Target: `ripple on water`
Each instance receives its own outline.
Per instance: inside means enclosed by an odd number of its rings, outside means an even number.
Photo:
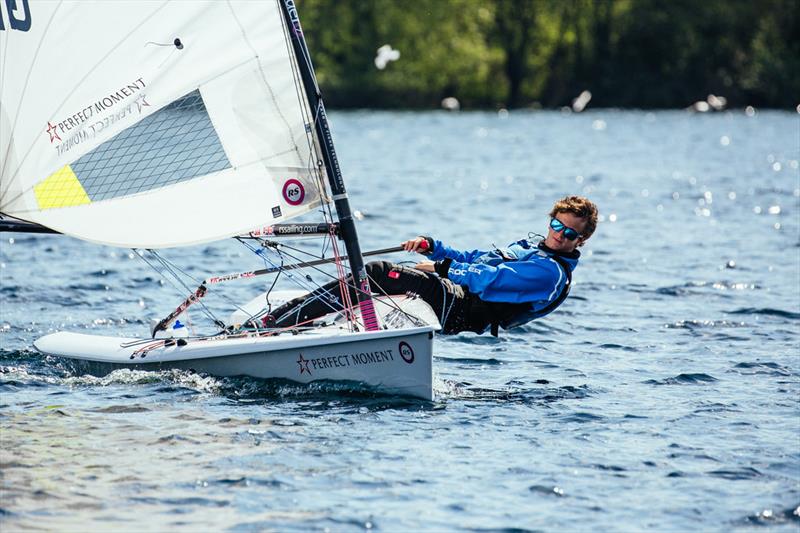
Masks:
[[[504,364],[503,361],[493,358],[484,358],[454,357],[447,357],[435,356],[435,360],[447,363],[455,363],[471,365],[482,365],[495,366]]]
[[[722,469],[714,470],[707,472],[708,475],[729,480],[743,480],[761,477],[763,474],[755,468],[749,467],[738,467],[740,468]]]
[[[16,285],[9,283],[4,280],[4,285],[0,287],[0,295],[3,295],[4,298],[12,298],[19,297],[20,293],[24,290],[22,286]]]
[[[681,373],[680,375],[659,380],[652,379],[644,381],[643,384],[656,385],[672,385],[695,384],[709,383],[718,381],[717,379],[710,375],[703,373]]]
[[[201,444],[201,441],[192,438],[177,434],[169,434],[171,435],[166,435],[159,438],[151,444],[158,444],[179,445],[182,443]]]
[[[654,292],[659,295],[674,296],[678,297],[700,295],[705,296],[709,294],[709,289],[713,290],[718,296],[725,297],[732,296],[726,291],[752,291],[761,289],[760,285],[753,283],[725,281],[705,282],[707,281],[690,281],[685,283],[656,288]],[[648,292],[652,289],[647,288],[637,292]]]
[[[565,415],[560,415],[559,418],[564,422],[569,422],[586,423],[599,421],[605,419],[605,417],[591,413],[585,412],[575,412]]]
[[[611,343],[607,343],[599,346],[598,348],[602,349],[619,350],[630,352],[637,352],[640,350],[635,347]]]
[[[800,524],[800,504],[796,507],[791,507],[776,511],[772,509],[764,509],[757,513],[745,517],[738,521],[743,525],[756,525],[761,526],[787,524]]]
[[[741,411],[736,404],[728,405],[723,403],[715,402],[701,402],[701,406],[692,411],[694,414],[705,413],[737,412],[741,412]]]
[[[484,401],[501,401],[505,403],[516,403],[526,405],[540,405],[565,400],[582,399],[590,396],[592,391],[587,385],[575,386],[552,387],[542,388],[497,389],[483,388],[464,388],[462,395],[452,399],[466,399]]]
[[[92,409],[88,409],[87,411],[96,413],[115,414],[136,413],[145,412],[149,412],[150,409],[142,406],[136,405],[110,405],[110,406]]]
[[[85,291],[99,291],[103,292],[108,290],[108,286],[102,283],[79,283],[75,284],[72,284],[67,287],[68,290]]]
[[[239,478],[224,478],[213,480],[209,480],[209,484],[218,484],[224,486],[259,486],[275,488],[282,488],[288,486],[284,481],[272,478],[264,478],[249,476],[244,476]]]
[[[735,365],[731,371],[745,375],[756,375],[760,374],[764,375],[781,376],[791,376],[792,372],[788,368],[773,362],[741,362]]]
[[[681,320],[665,325],[665,328],[670,329],[683,329],[694,330],[708,328],[735,328],[746,327],[745,322],[734,322],[723,320]]]
[[[205,508],[210,507],[226,507],[230,505],[230,501],[198,497],[174,498],[131,497],[130,501],[143,504],[159,506],[172,506],[171,513],[186,513],[195,511],[190,506],[197,506]]]
[[[495,337],[488,335],[477,336],[472,334],[464,334],[462,335],[458,335],[441,338],[442,342],[455,343],[460,343],[479,346],[494,345],[511,341],[508,337]]]
[[[629,476],[623,472],[627,472],[627,469],[621,466],[610,464],[605,464],[597,463],[589,466],[594,469],[603,471],[610,472],[613,476],[622,478],[629,477]]]
[[[559,497],[565,497],[565,491],[561,488],[557,486],[549,485],[543,485],[536,484],[529,486],[528,490],[531,492],[548,496]]]
[[[728,314],[741,315],[762,315],[773,316],[792,319],[793,320],[800,320],[800,313],[771,308],[755,308],[749,307],[747,308],[742,308],[727,312]]]

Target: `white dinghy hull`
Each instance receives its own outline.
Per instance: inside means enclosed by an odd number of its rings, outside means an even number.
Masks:
[[[188,369],[221,377],[242,376],[285,379],[305,384],[320,380],[329,380],[358,382],[383,392],[433,400],[432,365],[433,330],[427,326],[397,330],[351,333],[333,333],[324,329],[297,335],[285,334],[279,336],[206,339],[178,339],[170,346],[158,346],[148,350],[148,340],[61,332],[47,335],[34,342],[35,348],[43,354],[67,358],[83,363],[90,372],[104,374],[120,368],[143,370]]]

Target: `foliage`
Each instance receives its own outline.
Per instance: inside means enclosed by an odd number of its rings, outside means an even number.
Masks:
[[[800,0],[511,0],[298,0],[301,18],[325,99],[334,107],[377,107],[400,108],[437,107],[444,97],[456,96],[463,107],[512,107],[538,105],[549,107],[568,105],[583,89],[593,92],[592,106],[684,107],[711,94],[726,96],[730,105],[793,107],[800,101]],[[374,62],[377,49],[386,43],[400,51],[400,58],[379,69]]]

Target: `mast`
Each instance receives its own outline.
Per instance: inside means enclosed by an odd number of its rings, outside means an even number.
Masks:
[[[292,36],[291,42],[297,61],[307,99],[315,118],[314,125],[317,136],[321,144],[321,150],[339,222],[341,236],[344,242],[355,285],[362,318],[368,331],[378,330],[379,326],[372,301],[369,282],[366,272],[355,225],[334,146],[324,106],[300,23],[295,0],[279,0],[286,24]]]

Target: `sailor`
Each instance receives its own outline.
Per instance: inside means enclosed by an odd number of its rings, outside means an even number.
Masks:
[[[580,255],[579,249],[596,230],[598,211],[594,203],[584,197],[568,196],[556,202],[551,211],[547,236],[539,243],[526,239],[515,242],[503,249],[458,251],[428,236],[420,236],[401,243],[405,251],[422,253],[430,259],[417,264],[412,268],[383,261],[369,262],[366,267],[374,293],[393,295],[412,293],[420,297],[434,309],[442,325],[442,333],[447,334],[470,331],[480,334],[489,331],[497,337],[500,328],[508,329],[547,315],[558,307],[568,296],[573,271],[577,265]],[[303,297],[293,300],[274,310],[264,326],[283,327],[303,323],[342,307],[337,282],[333,282]],[[351,300],[356,301],[355,294],[351,291]]]

